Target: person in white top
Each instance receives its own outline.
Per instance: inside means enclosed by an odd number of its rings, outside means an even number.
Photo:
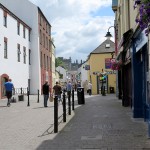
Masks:
[[[92,92],[92,85],[90,81],[89,80],[88,87],[88,92],[90,96]]]

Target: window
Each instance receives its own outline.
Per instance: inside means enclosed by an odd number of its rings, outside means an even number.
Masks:
[[[29,33],[28,36],[30,42],[31,40],[31,32],[29,28]]]
[[[43,45],[45,48],[45,34],[43,34]]]
[[[47,57],[47,71],[49,69],[49,65],[48,56]]]
[[[51,71],[52,69],[51,57],[49,60],[49,65]]]
[[[3,24],[6,28],[7,26],[7,12],[4,11],[3,22]]]
[[[23,37],[24,39],[26,35],[25,34],[25,27],[23,27]]]
[[[8,54],[6,53],[8,53],[7,48],[7,38],[4,38],[4,58],[8,59],[6,58],[8,58]]]
[[[42,44],[42,31],[40,29],[40,44]]]
[[[46,36],[46,47],[48,50],[48,38]]]
[[[17,28],[17,34],[20,35],[20,23],[18,21]]]
[[[47,22],[46,24],[46,34],[47,32]]]
[[[45,53],[44,56],[44,68],[46,68],[46,62]]]
[[[17,44],[17,58],[19,63],[20,61],[20,55],[21,53],[20,48],[20,44]]]
[[[42,51],[40,56],[41,64],[41,68],[43,66],[43,62],[41,61],[43,61],[42,56]]]
[[[51,41],[49,39],[49,51],[51,51]]]
[[[29,48],[29,65],[31,65],[31,50]]]
[[[25,65],[26,63],[26,47],[23,47],[23,61]]]

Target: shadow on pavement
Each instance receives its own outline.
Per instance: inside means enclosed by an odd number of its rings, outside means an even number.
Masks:
[[[46,107],[36,107],[31,109],[38,109],[45,108],[43,109],[49,108],[53,108],[55,106],[50,106]]]

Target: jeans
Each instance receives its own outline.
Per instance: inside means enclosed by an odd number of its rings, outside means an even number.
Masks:
[[[50,95],[44,95],[44,107],[47,107],[47,103],[49,96]]]

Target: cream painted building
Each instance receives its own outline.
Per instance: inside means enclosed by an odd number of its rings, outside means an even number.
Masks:
[[[55,63],[55,57],[56,59],[55,52],[55,46],[53,42],[53,40],[51,41],[52,45],[51,43],[52,49],[51,47],[52,51],[52,87],[55,85],[56,81],[56,75],[55,68],[56,70]]]
[[[106,93],[110,93],[110,88],[113,87],[115,93],[116,87],[116,72],[111,69],[111,61],[113,58],[115,50],[115,46],[114,42],[113,42],[109,39],[107,39],[93,51],[90,54],[88,59],[88,63],[90,66],[90,70],[88,72],[88,80],[91,81],[92,85],[92,94],[100,94],[101,92],[101,87],[104,86],[105,86]],[[106,80],[104,81],[100,80],[101,74],[105,74]]]

